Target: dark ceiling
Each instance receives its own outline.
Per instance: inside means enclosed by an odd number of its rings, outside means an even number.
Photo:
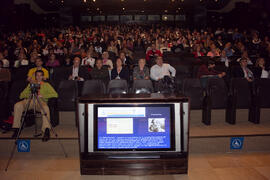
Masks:
[[[132,14],[143,13],[148,13],[146,14],[153,13],[180,13],[184,11],[191,10],[202,7],[206,7],[208,9],[220,9],[226,5],[230,0],[35,0],[38,5],[43,9],[47,11],[55,11],[60,10],[64,8],[72,8],[84,14],[86,13],[91,14],[95,14],[100,13],[104,14],[134,13]]]

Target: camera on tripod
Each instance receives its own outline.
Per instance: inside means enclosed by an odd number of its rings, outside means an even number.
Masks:
[[[37,94],[39,89],[40,89],[40,84],[36,83],[31,83],[30,85],[30,89],[32,94]]]

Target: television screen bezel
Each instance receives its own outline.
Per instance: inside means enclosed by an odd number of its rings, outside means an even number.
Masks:
[[[151,103],[153,104],[147,103],[137,103],[131,104],[120,103],[116,104],[95,104],[94,107],[94,140],[93,148],[94,152],[100,152],[109,151],[107,152],[119,151],[124,152],[122,151],[131,152],[135,152],[142,151],[144,152],[155,151],[159,152],[164,151],[175,151],[176,147],[175,146],[175,105],[172,103]],[[170,109],[170,148],[147,148],[123,149],[99,149],[98,146],[98,122],[97,111],[99,107],[169,107]]]

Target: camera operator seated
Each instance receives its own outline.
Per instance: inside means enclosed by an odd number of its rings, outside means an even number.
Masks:
[[[27,77],[28,76],[27,80],[30,82],[37,80],[35,78],[35,72],[38,70],[44,71],[42,72],[44,73],[43,80],[45,80],[49,79],[49,74],[47,70],[42,66],[43,64],[43,62],[41,58],[39,56],[37,59],[36,57],[35,63],[36,67],[35,68],[31,68],[28,72],[28,73]]]
[[[162,80],[166,77],[167,80],[169,76],[170,80],[171,79],[175,77],[176,73],[176,72],[175,68],[170,65],[171,64],[163,63],[163,58],[161,56],[157,56],[155,60],[156,64],[151,67],[150,71],[150,75],[151,79],[155,81],[155,87],[159,86],[159,83],[163,83]]]
[[[45,114],[44,115],[39,106],[37,100],[35,103],[35,107],[37,110],[42,112],[42,129],[41,129],[44,134],[42,141],[48,141],[50,138],[50,113],[49,108],[47,104],[49,98],[56,98],[59,96],[58,95],[51,85],[48,83],[43,81],[44,77],[44,72],[41,70],[37,70],[35,73],[35,79],[36,79],[34,84],[28,84],[28,85],[20,95],[20,99],[25,99],[15,104],[14,109],[14,119],[13,126],[12,126],[15,130],[13,136],[12,135],[13,138],[17,137],[21,123],[21,121],[22,115],[26,108],[29,98],[31,98],[31,94],[33,93],[37,93],[38,98],[41,105],[45,112]],[[33,109],[34,107],[33,100],[31,100],[30,104],[29,109]],[[46,117],[47,114],[47,119]]]

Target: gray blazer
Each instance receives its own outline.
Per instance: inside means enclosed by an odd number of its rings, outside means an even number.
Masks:
[[[144,71],[140,71],[140,69],[137,65],[133,70],[133,79],[135,77],[137,79],[145,79],[145,77],[149,77],[150,78],[149,68],[145,66],[143,70]]]

